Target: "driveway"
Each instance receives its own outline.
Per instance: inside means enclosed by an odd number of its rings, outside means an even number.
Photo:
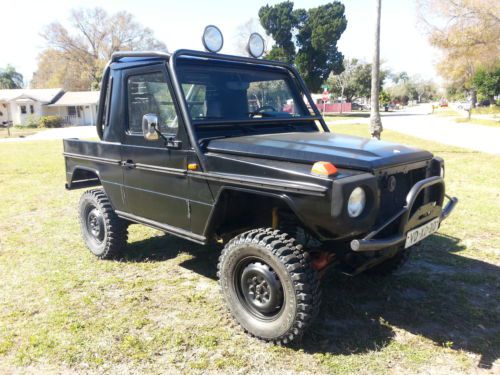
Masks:
[[[409,109],[396,112],[382,113],[382,121],[384,128],[411,135],[416,137],[451,145],[494,154],[500,154],[500,127],[496,127],[462,123],[457,123],[446,117],[442,117],[430,114],[431,108],[429,105],[421,105]],[[333,123],[369,123],[369,118],[357,118],[353,117],[353,119],[338,121]]]
[[[32,135],[27,136],[22,138],[21,137],[13,138],[6,138],[0,139],[0,143],[15,142],[33,141],[44,140],[54,140],[66,138],[96,138],[97,136],[96,130],[95,126],[73,126],[75,127],[60,128],[56,128],[52,129],[42,130]]]

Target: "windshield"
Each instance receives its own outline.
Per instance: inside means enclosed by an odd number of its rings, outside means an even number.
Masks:
[[[246,64],[189,59],[180,59],[177,69],[177,75],[181,84],[192,122],[201,124],[221,120],[228,120],[236,122],[240,120],[247,121],[253,119],[283,119],[310,116],[306,106],[294,81],[290,75],[285,69],[266,66],[254,66]]]

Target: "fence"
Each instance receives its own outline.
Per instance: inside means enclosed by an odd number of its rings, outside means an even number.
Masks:
[[[343,112],[351,112],[352,110],[352,104],[350,103],[325,103],[327,104],[320,103],[322,104],[317,104],[317,106],[320,112],[338,113]]]

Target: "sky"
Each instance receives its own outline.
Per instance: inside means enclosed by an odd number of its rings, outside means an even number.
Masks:
[[[234,53],[234,37],[237,33],[238,27],[252,18],[257,18],[259,8],[264,5],[277,3],[282,0],[188,0],[139,0],[65,0],[64,2],[51,0],[25,0],[21,1],[7,1],[7,5],[3,4],[0,26],[0,68],[10,64],[23,74],[26,84],[31,79],[37,65],[37,56],[47,46],[40,33],[44,26],[56,20],[67,25],[70,10],[75,8],[101,6],[110,13],[125,10],[133,14],[137,21],[153,30],[156,38],[164,42],[170,51],[181,48],[202,49],[201,35],[205,25],[210,24],[217,25],[223,32],[226,41],[221,53]],[[381,47],[381,57],[385,67],[397,72],[405,71],[412,75],[419,75],[424,78],[440,81],[434,68],[438,54],[428,43],[426,37],[417,26],[416,9],[415,0],[382,0]],[[375,4],[375,0],[342,0],[346,8],[347,28],[338,43],[339,50],[347,57],[353,57],[370,62],[372,56]],[[308,8],[327,3],[329,1],[311,0],[294,0],[295,8]]]

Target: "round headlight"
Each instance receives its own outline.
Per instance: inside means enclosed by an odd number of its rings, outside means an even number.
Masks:
[[[260,34],[256,33],[252,33],[249,38],[249,40],[247,46],[247,50],[249,54],[255,58],[258,58],[263,55],[265,48],[265,43],[264,39]]]
[[[356,187],[352,192],[349,198],[347,206],[349,216],[354,218],[359,216],[362,212],[365,206],[366,202],[366,195],[364,190],[360,187]]]
[[[221,50],[223,46],[223,36],[219,28],[213,25],[210,25],[205,28],[202,39],[203,44],[206,50],[210,52],[217,52]]]

